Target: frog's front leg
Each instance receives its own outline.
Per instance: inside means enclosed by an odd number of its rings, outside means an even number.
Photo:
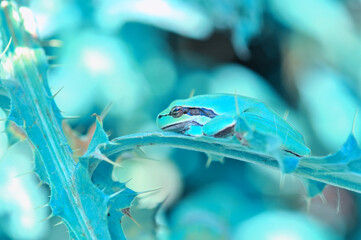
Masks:
[[[242,116],[237,116],[236,120],[237,118],[235,129],[235,134],[234,134],[236,138],[241,145],[249,147],[249,142],[248,144],[247,138],[251,137],[249,135],[249,134],[251,131],[245,120]]]
[[[210,136],[218,138],[223,138],[228,137],[233,135],[235,130],[236,120],[231,116],[225,115],[221,115],[215,117],[203,126],[202,129],[204,135]]]
[[[198,137],[203,136],[202,127],[201,125],[191,125],[187,130],[183,132],[183,134],[191,136]]]
[[[243,133],[237,132],[235,134],[236,139],[238,140],[241,145],[249,147],[249,144],[247,140],[246,139],[247,133]]]

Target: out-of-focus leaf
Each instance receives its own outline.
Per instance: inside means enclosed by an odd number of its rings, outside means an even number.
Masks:
[[[236,94],[254,98],[258,99],[265,103],[273,109],[280,115],[284,114],[288,108],[284,101],[280,97],[271,86],[267,83],[265,79],[253,71],[247,68],[240,65],[232,64],[228,64],[216,68],[210,75],[209,88],[209,93],[223,93]]]
[[[9,148],[0,161],[0,192],[2,193],[0,196],[0,238],[5,237],[12,239],[39,239],[43,238],[49,229],[49,222],[39,223],[40,221],[48,216],[49,208],[38,208],[47,203],[48,197],[44,188],[39,188],[34,172],[32,172],[31,151],[29,144],[26,142],[21,142]],[[3,141],[0,144],[3,145]]]
[[[136,67],[126,46],[121,40],[91,31],[85,31],[78,34],[76,38],[71,39],[65,48],[64,59],[67,64],[50,76],[53,82],[54,93],[65,85],[66,87],[59,93],[55,99],[59,105],[68,115],[91,114],[91,107],[94,105],[104,105],[110,102],[114,102],[113,112],[124,114],[132,111],[138,107],[146,100],[147,96],[148,84],[140,73],[136,71]],[[127,99],[134,99],[128,102]],[[74,99],[69,102],[69,98]],[[140,96],[139,92],[143,92]]]
[[[318,139],[320,139],[324,148],[325,148],[330,152],[334,151],[340,147],[347,137],[352,129],[354,116],[357,110],[361,105],[361,101],[357,99],[345,85],[345,77],[339,73],[329,68],[323,67],[313,69],[305,70],[305,73],[299,76],[297,83],[300,95],[300,102],[308,115],[314,131]],[[361,128],[357,127],[361,124],[361,118],[358,117],[355,124],[356,128],[354,132],[358,139],[360,139],[361,133]]]
[[[239,225],[232,238],[234,240],[268,239],[293,239],[306,240],[310,239],[319,240],[327,239],[334,240],[338,240],[342,238],[334,232],[313,219],[303,214],[281,211],[270,211],[258,215]]]
[[[188,196],[182,200],[172,212],[170,222],[171,226],[171,239],[183,239],[198,238],[196,239],[207,237],[207,239],[228,239],[233,231],[234,227],[243,220],[253,215],[259,211],[258,207],[256,203],[242,195],[241,191],[235,188],[227,182],[218,182],[210,185]]]
[[[192,4],[187,4],[181,1],[153,0],[118,1],[110,0],[100,2],[100,4],[97,19],[99,25],[106,29],[114,30],[118,28],[126,22],[131,21],[137,21],[153,25],[179,34],[198,39],[207,37],[213,29],[213,26],[210,18],[199,9]]]
[[[122,154],[118,159],[118,163],[123,167],[114,169],[113,174],[114,174],[114,178],[121,182],[127,182],[128,187],[140,193],[145,192],[144,194],[139,196],[139,201],[140,207],[147,208],[155,208],[159,203],[164,201],[163,206],[167,207],[176,201],[180,195],[183,187],[179,171],[171,161],[156,161],[145,157],[135,156],[122,157]]]
[[[74,3],[70,1],[54,0],[50,1],[44,0],[32,0],[29,7],[35,15],[39,33],[42,38],[46,38],[51,37],[59,33],[59,31],[65,31],[70,28],[74,28],[78,27],[81,23],[82,19],[81,12]]]
[[[359,63],[361,60],[361,42],[350,15],[343,2],[330,0],[322,0],[318,1],[306,0],[286,1],[288,0],[273,0],[269,2],[269,8],[274,17],[278,19],[284,24],[288,26],[293,31],[290,35],[300,32],[309,36],[323,47],[317,47],[317,52],[316,56],[323,56],[322,61],[336,63],[344,71],[353,76],[354,80],[352,82],[353,87],[358,87],[360,79]],[[309,61],[309,56],[305,60]]]

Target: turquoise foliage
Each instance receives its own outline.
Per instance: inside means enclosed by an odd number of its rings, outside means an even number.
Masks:
[[[7,89],[11,100],[11,109],[8,119],[20,127],[34,147],[35,155],[35,164],[34,171],[38,174],[40,181],[49,185],[51,193],[49,205],[53,215],[62,217],[63,221],[68,227],[70,236],[77,239],[125,239],[121,225],[121,220],[124,214],[130,215],[128,209],[136,194],[122,183],[114,182],[111,178],[112,165],[103,161],[102,155],[97,154],[97,146],[108,143],[108,139],[99,121],[97,121],[97,127],[90,144],[87,153],[76,162],[72,155],[72,150],[68,144],[62,129],[63,118],[52,97],[47,82],[45,54],[31,34],[24,27],[21,13],[14,2],[2,1],[0,14],[1,26],[1,40],[4,44],[11,39],[11,44],[2,59],[1,72],[1,85]]]
[[[315,196],[322,191],[325,183],[358,192],[361,192],[360,177],[359,173],[361,170],[359,167],[360,157],[360,148],[352,134],[344,145],[341,150],[330,156],[320,157],[297,157],[283,156],[267,151],[263,148],[256,150],[247,148],[228,140],[209,138],[197,138],[186,136],[181,134],[165,132],[151,132],[149,133],[129,135],[113,139],[109,144],[100,148],[105,155],[111,156],[120,152],[134,148],[138,146],[144,146],[157,144],[197,151],[201,151],[206,153],[239,160],[255,163],[280,169],[283,173],[291,173],[304,178],[320,181],[316,183],[310,180],[308,184],[316,184],[317,186],[308,187],[310,196]],[[257,137],[257,144],[264,146],[272,143],[276,136],[270,137],[254,131],[252,134]],[[351,149],[351,154],[345,157],[345,150]],[[216,160],[220,159],[217,156]]]
[[[28,1],[38,15],[42,45],[35,29],[35,21],[25,22],[31,14],[31,10],[17,5],[15,0],[0,0],[0,93],[0,106],[9,105],[1,94],[6,90],[10,100],[8,117],[3,120],[9,146],[26,139],[32,147],[34,158],[33,169],[41,183],[49,185],[51,215],[43,220],[58,216],[67,227],[71,239],[143,239],[141,237],[167,239],[258,239],[268,237],[298,237],[302,239],[338,239],[339,235],[356,235],[348,225],[352,225],[358,196],[342,189],[361,193],[361,149],[359,145],[360,128],[349,132],[351,117],[361,102],[358,91],[360,74],[359,67],[361,52],[358,35],[342,4],[329,1],[295,1],[296,8],[288,1],[235,0],[221,1],[217,0],[177,1],[165,0],[83,1],[41,0]],[[157,130],[154,116],[175,99],[187,97],[193,88],[196,95],[212,96],[216,93],[229,93],[233,104],[234,94],[260,99],[266,105],[259,105],[262,111],[241,111],[234,117],[221,116],[201,131],[195,128],[193,136]],[[95,119],[94,129],[80,137],[72,130],[68,135],[65,113],[83,116],[71,128],[83,130],[94,120],[85,119],[112,101],[114,105],[104,125],[119,136],[109,140],[109,135],[103,128],[103,114]],[[304,210],[306,201],[309,211],[311,198],[322,211],[325,226],[314,222]],[[137,190],[129,185],[144,184],[145,175],[152,171],[154,179],[148,181],[155,185],[161,181],[165,189]],[[141,208],[136,205],[145,199],[136,196],[147,193],[156,194],[158,190],[167,197],[155,199],[151,208]],[[224,138],[215,138],[220,126],[235,126],[235,132]],[[1,228],[7,220],[2,214],[7,205],[2,206],[4,199],[0,197],[0,238],[10,235]],[[143,166],[151,160],[165,166],[160,172]],[[48,83],[48,77],[54,90],[66,86],[56,100]],[[317,200],[329,201],[338,200],[338,205],[318,206]],[[49,63],[64,64],[62,70],[49,71]],[[235,111],[229,102],[211,106],[229,110]],[[275,109],[278,115],[266,114],[268,108]],[[43,46],[54,41],[63,47]],[[300,130],[301,134],[289,128],[288,123]],[[343,210],[339,203],[343,201],[348,206]],[[72,141],[81,142],[79,150]],[[290,182],[291,187],[279,190]],[[346,226],[340,226],[338,221],[344,221]],[[302,185],[307,193],[304,200]],[[336,190],[328,185],[344,188]],[[361,122],[356,117],[354,126]],[[169,148],[158,151],[162,145]],[[134,173],[142,167],[144,172]],[[331,209],[338,213],[331,216]],[[326,18],[316,24],[320,17]],[[332,231],[334,225],[340,228]]]

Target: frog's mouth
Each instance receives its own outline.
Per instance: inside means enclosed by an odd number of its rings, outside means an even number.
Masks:
[[[188,120],[190,121],[179,122],[163,127],[162,126],[162,130],[169,131],[181,132],[189,129],[190,126],[203,126],[197,122],[193,120]]]

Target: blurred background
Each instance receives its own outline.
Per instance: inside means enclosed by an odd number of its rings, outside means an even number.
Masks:
[[[361,103],[361,0],[353,0],[125,0],[24,0],[20,2],[30,8],[37,22],[39,36],[49,59],[49,84],[53,93],[61,89],[55,100],[65,116],[81,116],[68,122],[79,134],[85,134],[94,122],[93,113],[100,113],[112,104],[104,123],[105,130],[112,134],[110,138],[137,132],[158,130],[155,121],[156,115],[175,99],[186,98],[194,91],[195,95],[213,93],[235,93],[260,99],[282,116],[289,111],[288,122],[301,132],[313,155],[327,155],[340,149],[352,129],[355,114]],[[136,199],[131,211],[140,228],[131,219],[121,222],[129,239],[253,239],[281,240],[326,239],[361,239],[360,205],[361,199],[359,194],[329,186],[323,191],[325,202],[319,197],[309,199],[300,180],[287,175],[284,187],[280,188],[280,174],[276,171],[229,159],[224,164],[215,163],[205,169],[206,156],[201,153],[158,147],[143,148],[145,154],[134,157],[123,157],[123,168],[114,172],[114,178],[124,182],[130,180],[127,186],[136,191],[160,190]],[[53,226],[61,220],[56,218],[38,223],[50,214],[50,209],[42,206],[48,202],[49,189],[45,186],[40,186],[36,177],[32,175],[18,176],[31,170],[32,154],[28,143],[20,142],[7,149],[12,140],[0,134],[0,239],[65,239],[68,235],[64,225]],[[361,116],[355,119],[355,136],[361,140]],[[156,216],[156,224],[152,220]]]

